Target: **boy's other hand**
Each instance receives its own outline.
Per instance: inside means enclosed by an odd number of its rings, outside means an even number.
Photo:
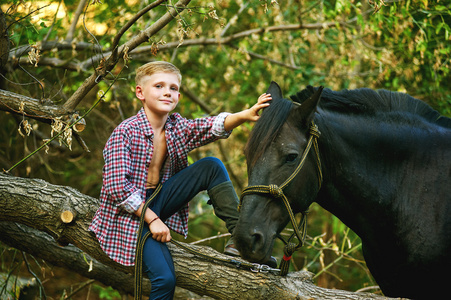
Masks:
[[[152,238],[160,242],[168,242],[172,239],[169,228],[164,223],[164,222],[159,219],[153,222],[149,225],[149,229],[152,235]]]

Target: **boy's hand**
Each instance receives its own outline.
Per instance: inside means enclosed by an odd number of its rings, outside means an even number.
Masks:
[[[237,113],[232,114],[227,116],[224,122],[224,127],[226,131],[232,130],[243,123],[247,121],[256,121],[260,118],[259,111],[264,108],[270,105],[268,102],[272,99],[271,95],[264,93],[258,99],[257,103],[250,108]]]
[[[265,94],[260,95],[258,99],[257,103],[250,108],[248,109],[249,115],[249,121],[256,121],[260,118],[259,111],[262,109],[269,106],[271,104],[267,103],[267,102],[273,99],[272,98],[270,94],[263,93]]]
[[[168,228],[164,222],[159,219],[158,219],[154,221],[149,225],[149,229],[152,235],[152,238],[160,242],[168,242],[171,240],[171,236],[169,228]]]

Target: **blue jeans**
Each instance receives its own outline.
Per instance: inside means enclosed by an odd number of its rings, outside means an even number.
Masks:
[[[198,193],[204,190],[209,190],[217,185],[230,180],[226,169],[223,164],[219,159],[211,157],[207,157],[196,162],[174,175],[164,183],[161,190],[148,207],[153,211],[164,221],[178,211]],[[143,273],[146,273],[151,281],[151,288],[150,299],[172,299],[175,288],[176,280],[172,257],[165,243],[158,242],[149,236],[144,245],[143,252]],[[148,226],[143,226],[143,235],[149,231]],[[147,190],[146,199],[152,194],[153,190]]]

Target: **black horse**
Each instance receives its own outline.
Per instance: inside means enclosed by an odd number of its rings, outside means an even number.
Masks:
[[[278,85],[272,82],[268,91],[273,97],[272,103],[263,113],[252,132],[246,148],[246,156],[248,167],[249,185],[280,185],[290,177],[299,164],[309,136],[309,127],[312,121],[318,126],[321,135],[318,141],[318,157],[314,150],[309,151],[301,171],[284,187],[283,192],[295,213],[304,212],[315,201],[332,213],[353,230],[362,239],[362,250],[369,269],[385,295],[395,297],[408,297],[416,299],[431,299],[449,289],[451,262],[451,119],[442,116],[425,103],[406,94],[381,90],[364,89],[336,91],[324,89],[320,100],[318,88],[309,87],[290,98],[294,101],[284,99]],[[254,262],[266,262],[270,257],[275,238],[289,222],[287,210],[281,200],[273,195],[257,193],[243,196],[240,219],[234,232],[236,245],[244,259]],[[312,96],[317,91],[316,97]]]

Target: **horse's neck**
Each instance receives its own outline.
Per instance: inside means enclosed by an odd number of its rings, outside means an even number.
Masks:
[[[317,120],[318,125],[322,133],[319,144],[325,177],[324,187],[321,191],[317,200],[319,204],[334,214],[355,231],[368,230],[369,224],[378,224],[378,226],[393,226],[397,221],[396,209],[399,204],[401,189],[406,186],[405,180],[413,180],[405,174],[418,158],[428,156],[427,152],[419,154],[420,144],[425,142],[410,129],[395,130],[390,124],[373,124],[358,122],[350,118],[346,120],[338,119],[322,123],[321,119]],[[418,183],[424,179],[418,178]],[[409,191],[404,191],[407,197]]]

